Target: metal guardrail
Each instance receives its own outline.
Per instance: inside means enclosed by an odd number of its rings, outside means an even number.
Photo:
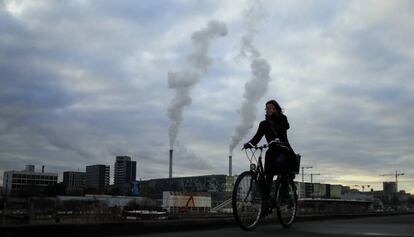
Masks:
[[[212,210],[209,211],[213,212],[217,212],[227,206],[231,204],[232,200],[232,198],[230,198],[226,200],[220,204],[210,209]]]

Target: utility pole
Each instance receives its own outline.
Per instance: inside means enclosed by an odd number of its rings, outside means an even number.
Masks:
[[[397,171],[395,171],[395,174],[383,174],[379,176],[395,176],[396,190],[397,193],[398,191],[398,176],[400,176],[404,175],[404,173],[400,173]]]
[[[307,166],[305,167],[303,166],[301,167],[302,171],[302,183],[304,183],[304,169],[310,169],[314,167],[310,166]]]

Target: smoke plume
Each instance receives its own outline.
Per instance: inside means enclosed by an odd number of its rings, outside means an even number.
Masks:
[[[168,87],[175,90],[174,96],[169,106],[167,114],[170,120],[169,132],[170,148],[172,149],[177,137],[178,132],[183,119],[183,110],[185,106],[189,106],[192,102],[191,95],[191,88],[199,81],[201,76],[206,73],[213,60],[208,57],[208,52],[211,41],[218,37],[227,35],[227,28],[224,23],[216,21],[210,21],[206,27],[193,33],[192,36],[193,50],[187,57],[187,65],[184,70],[176,72],[168,72]]]
[[[271,70],[270,64],[266,60],[262,58],[258,50],[253,46],[253,38],[255,30],[254,27],[260,13],[257,5],[254,5],[246,14],[246,21],[247,31],[241,40],[241,46],[240,53],[249,60],[252,75],[251,80],[246,83],[240,111],[240,122],[235,128],[229,148],[230,155],[237,145],[253,126],[256,116],[255,114],[256,110],[256,105],[266,92],[270,78],[269,74]]]

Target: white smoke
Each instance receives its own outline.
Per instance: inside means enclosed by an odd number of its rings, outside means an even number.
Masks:
[[[235,128],[229,148],[230,155],[234,149],[253,126],[256,116],[255,114],[256,110],[256,106],[259,101],[267,91],[267,89],[270,79],[269,75],[271,70],[270,64],[266,60],[262,58],[258,50],[253,46],[253,38],[255,31],[254,27],[260,13],[260,5],[255,5],[247,12],[246,17],[247,33],[241,38],[241,55],[249,59],[252,76],[251,80],[245,84],[245,90],[243,95],[243,99],[240,111],[240,122]]]
[[[181,71],[168,73],[168,87],[175,90],[175,94],[168,109],[167,115],[170,120],[169,134],[170,144],[170,148],[172,149],[177,137],[178,131],[183,119],[183,108],[190,105],[192,103],[191,92],[192,87],[199,81],[201,76],[205,74],[212,62],[212,59],[208,57],[208,52],[211,41],[218,37],[227,35],[227,28],[225,24],[217,21],[210,21],[206,27],[193,33],[192,36],[193,50],[187,57],[187,64],[186,69]]]

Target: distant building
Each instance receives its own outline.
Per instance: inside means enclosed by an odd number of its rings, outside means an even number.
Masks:
[[[378,191],[373,191],[371,192],[374,197],[374,198],[381,199],[383,197],[384,193],[382,190],[376,190]]]
[[[343,194],[341,195],[341,199],[348,200],[353,200],[368,201],[372,201],[374,200],[374,196],[372,192],[361,192],[357,190],[352,190],[351,188],[351,191]]]
[[[396,192],[397,194],[397,187],[395,182],[383,182],[383,189],[384,195],[389,196],[391,196],[395,194]]]
[[[86,204],[94,203],[98,202],[104,204],[109,207],[124,207],[128,205],[129,203],[133,202],[141,206],[145,206],[147,204],[152,204],[157,207],[157,203],[153,200],[146,198],[139,197],[123,196],[98,195],[92,195],[88,194],[84,196],[59,196],[55,197],[61,202],[68,201],[77,201]]]
[[[329,190],[330,195],[329,198],[334,199],[341,199],[342,185],[337,185],[331,184]]]
[[[295,184],[297,188],[297,193],[299,198],[301,199],[305,198],[324,199],[341,199],[341,193],[342,185],[336,185],[317,183],[309,183],[295,182]]]
[[[136,161],[131,161],[131,157],[127,156],[118,156],[117,155],[116,160],[114,167],[114,185],[130,184],[131,182],[136,180]]]
[[[305,187],[305,198],[310,198],[314,197],[314,184],[310,183],[304,183]]]
[[[3,193],[6,195],[18,195],[24,193],[28,195],[32,194],[35,195],[44,190],[47,186],[57,184],[58,177],[58,173],[48,173],[44,172],[44,167],[42,167],[42,172],[35,172],[35,165],[26,165],[25,170],[21,171],[17,171],[13,170],[9,171],[5,171],[3,177]]]
[[[397,193],[398,198],[401,202],[406,204],[409,199],[410,199],[411,195],[411,194],[405,192],[405,190],[402,190]]]
[[[101,192],[101,193],[105,191],[107,186],[109,186],[109,182],[110,166],[102,165],[93,165],[89,166],[86,166],[86,184],[87,188],[95,189],[97,192]]]
[[[345,194],[346,193],[351,192],[351,188],[348,186],[341,186],[341,194]]]
[[[211,193],[212,205],[213,207],[223,201],[231,198],[231,192],[228,188],[228,183],[232,181],[228,179],[226,175],[206,175],[204,176],[178,177],[161,179],[157,179],[142,181],[140,181],[140,195],[145,197],[149,197],[158,200],[162,200],[164,191],[177,192],[196,193]]]
[[[210,193],[198,193],[172,192],[164,191],[163,194],[163,198],[162,207],[167,210],[167,212],[171,214],[194,213],[208,213],[212,206],[212,201]]]
[[[67,194],[68,193],[72,193],[76,192],[81,191],[86,187],[86,172],[85,172],[65,171],[63,174],[63,183],[65,186]]]

